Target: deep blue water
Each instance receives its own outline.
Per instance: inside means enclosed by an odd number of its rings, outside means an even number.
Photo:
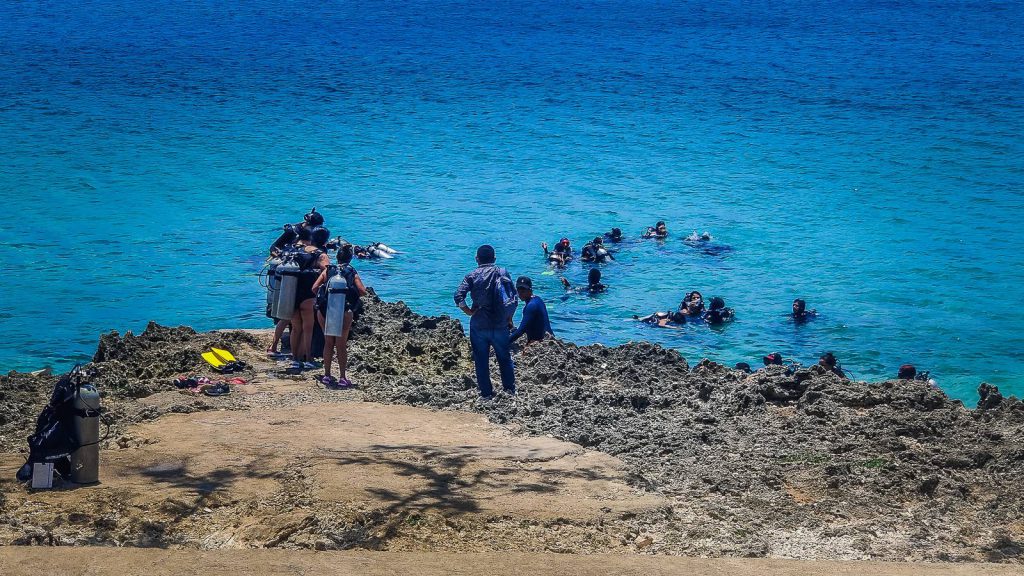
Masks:
[[[1024,231],[1024,44],[1024,6],[1015,2],[737,2],[264,2],[87,0],[72,2],[11,1],[0,4],[0,259],[0,314],[7,344],[0,349],[0,369],[63,368],[92,354],[100,331],[142,329],[148,320],[199,327],[266,327],[256,275],[278,227],[317,205],[333,232],[354,241],[382,240],[409,253],[391,262],[358,264],[362,275],[387,299],[403,299],[420,312],[457,314],[450,297],[481,241],[497,245],[500,263],[534,278],[560,336],[582,343],[649,339],[680,349],[687,358],[753,362],[772,350],[808,364],[829,349],[859,378],[882,380],[907,361],[929,370],[952,396],[971,401],[983,379],[1017,394],[1024,392]],[[538,244],[568,234],[576,244],[616,224],[632,235],[661,218],[674,234],[665,242],[631,242],[604,271],[612,292],[598,298],[562,298],[557,277],[546,272]],[[631,321],[632,314],[674,307],[690,288],[725,297],[739,319],[723,329],[654,330]],[[733,251],[707,256],[680,241],[693,229],[710,231]],[[798,295],[822,313],[818,321],[797,328],[783,317]],[[566,274],[579,283],[587,272],[577,263]]]

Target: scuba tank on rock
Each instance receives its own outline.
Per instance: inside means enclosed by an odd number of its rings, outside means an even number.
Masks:
[[[298,285],[298,278],[301,273],[300,267],[294,261],[288,260],[278,265],[276,269],[276,274],[278,278],[278,285],[276,295],[276,309],[273,317],[280,320],[292,319],[295,311],[295,302]]]
[[[99,391],[91,384],[80,384],[77,389],[74,400],[74,409],[73,432],[78,447],[71,455],[71,471],[70,478],[72,482],[80,484],[91,484],[99,481],[99,449],[100,437],[99,430],[101,409]]]
[[[350,288],[347,279],[340,271],[329,279],[327,285],[327,309],[325,315],[325,327],[324,332],[325,336],[340,337],[343,333],[347,296]]]

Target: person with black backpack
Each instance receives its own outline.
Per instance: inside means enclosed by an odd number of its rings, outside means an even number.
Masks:
[[[324,375],[321,381],[327,389],[342,389],[352,387],[353,383],[346,376],[348,343],[352,327],[362,311],[362,297],[366,295],[367,291],[357,271],[350,265],[355,251],[351,244],[344,244],[339,250],[336,257],[338,266],[330,265],[325,268],[314,284],[313,290],[316,295],[316,306],[318,320],[325,334],[325,342],[323,354]],[[334,327],[329,327],[327,318],[331,298],[339,298],[343,300],[340,316],[343,320],[340,335],[332,335],[337,333]],[[331,364],[334,359],[338,360],[339,378],[335,379],[331,374]],[[341,285],[345,288],[334,288]]]
[[[478,267],[464,277],[454,295],[455,304],[470,317],[470,337],[473,359],[481,398],[485,401],[491,400],[494,394],[490,378],[489,363],[490,349],[494,348],[503,388],[510,396],[516,393],[514,367],[511,356],[509,327],[519,302],[516,289],[507,270],[495,265],[496,257],[494,249],[491,245],[482,245],[477,249],[476,260]],[[466,304],[467,295],[472,299],[472,307]]]

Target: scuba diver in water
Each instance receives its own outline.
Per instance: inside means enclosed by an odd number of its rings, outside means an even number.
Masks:
[[[704,318],[709,325],[722,325],[735,319],[734,310],[726,307],[724,299],[717,297],[712,297],[709,310],[705,313]]]
[[[819,358],[818,365],[841,378],[846,379],[847,375],[841,367],[837,359],[832,352],[827,352]]]
[[[791,361],[787,364],[780,352],[773,352],[763,357],[762,359],[764,367],[775,366],[784,366],[786,369],[786,375],[791,375],[795,372],[799,365]]]
[[[918,372],[915,366],[911,364],[904,364],[899,367],[897,379],[902,380],[910,380],[926,382],[932,386],[937,388],[937,382],[930,377],[930,373],[927,371]]]
[[[687,294],[684,299],[680,304],[677,310],[670,312],[656,312],[644,317],[634,315],[634,319],[646,323],[655,325],[664,328],[674,328],[678,329],[679,326],[702,316],[705,310],[701,294],[695,291]]]
[[[733,250],[732,246],[715,242],[713,237],[710,232],[706,231],[700,234],[695,229],[690,235],[683,239],[684,243],[705,255],[716,257],[722,257],[732,252]]]
[[[596,237],[584,246],[581,251],[581,259],[585,262],[602,263],[615,259],[604,246],[602,237]]]
[[[817,316],[816,310],[807,310],[805,300],[797,298],[793,301],[791,314],[789,316],[797,323],[803,323]]]
[[[904,380],[913,380],[917,379],[917,374],[916,367],[910,364],[905,364],[900,366],[898,372],[897,379]]]
[[[574,257],[571,244],[568,238],[563,237],[555,246],[553,250],[549,250],[549,246],[546,242],[541,244],[548,262],[558,267],[564,267]]]
[[[702,316],[705,311],[705,305],[701,293],[698,291],[693,291],[686,294],[679,308],[686,316],[694,317],[695,316]]]
[[[603,293],[607,291],[607,286],[600,282],[602,275],[600,269],[594,268],[588,272],[588,283],[586,287],[582,287],[576,288],[572,287],[568,279],[561,277],[560,280],[567,291],[571,291],[579,293],[583,293],[593,295]]]
[[[642,235],[642,238],[648,238],[663,239],[667,237],[668,233],[666,225],[664,221],[658,221],[654,227],[648,227]]]
[[[391,259],[400,252],[380,242],[375,242],[364,246],[353,246],[353,254],[356,258],[363,259]]]
[[[613,243],[618,243],[622,241],[623,237],[622,230],[616,227],[611,229],[611,231],[603,234],[603,238]]]
[[[644,317],[640,317],[636,315],[632,317],[636,320],[662,328],[682,329],[679,327],[687,322],[687,316],[682,309],[671,312],[656,312]]]

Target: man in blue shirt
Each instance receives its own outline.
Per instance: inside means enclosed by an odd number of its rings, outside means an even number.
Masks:
[[[455,304],[470,317],[470,337],[474,365],[481,397],[486,401],[494,397],[490,376],[489,365],[490,348],[494,348],[504,390],[510,394],[515,394],[514,368],[510,351],[509,328],[515,307],[508,310],[500,299],[498,288],[503,280],[507,282],[511,291],[511,278],[506,270],[495,265],[496,258],[494,248],[488,244],[478,247],[476,258],[478,267],[464,277],[454,296]],[[472,308],[465,303],[468,295],[472,300]]]
[[[527,344],[542,340],[548,334],[553,334],[550,324],[546,305],[540,297],[533,294],[532,287],[532,280],[528,277],[522,276],[517,279],[516,284],[518,295],[521,301],[526,303],[523,310],[522,319],[519,328],[514,330],[510,337],[513,342],[525,334],[527,338]]]

